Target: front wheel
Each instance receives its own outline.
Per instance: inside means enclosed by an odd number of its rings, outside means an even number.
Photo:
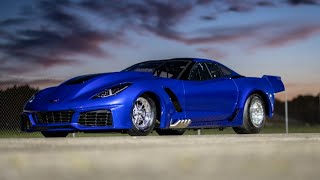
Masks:
[[[265,116],[265,107],[263,99],[257,94],[252,94],[247,100],[245,104],[243,118],[243,126],[241,127],[235,127],[233,128],[236,133],[241,134],[255,134],[260,132],[264,125],[266,117]]]
[[[56,132],[42,131],[41,133],[44,137],[49,138],[62,137],[66,137],[68,134],[68,132]]]
[[[154,128],[156,123],[156,106],[154,100],[150,98],[150,97],[146,95],[141,95],[143,96],[138,97],[133,104],[132,110],[131,113],[132,127],[128,132],[129,135],[134,136],[145,136],[149,134]]]

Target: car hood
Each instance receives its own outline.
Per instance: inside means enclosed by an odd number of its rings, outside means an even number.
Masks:
[[[35,98],[42,101],[57,102],[68,101],[76,99],[81,97],[85,98],[89,98],[107,88],[110,88],[121,83],[128,82],[132,82],[137,81],[143,79],[148,79],[155,78],[152,73],[140,72],[117,72],[113,73],[108,73],[87,75],[76,77],[69,80],[56,87],[49,88],[39,92]]]

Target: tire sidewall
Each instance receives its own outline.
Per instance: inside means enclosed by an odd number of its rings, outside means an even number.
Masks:
[[[149,134],[153,131],[154,127],[155,127],[157,114],[156,105],[153,99],[146,95],[142,95],[138,97],[137,97],[134,101],[132,105],[130,115],[130,120],[133,128],[129,129],[128,133],[133,136],[145,136]],[[136,128],[132,120],[133,112],[134,105],[137,99],[139,98],[141,97],[147,100],[150,105],[152,110],[154,114],[154,117],[151,122],[149,127],[143,130],[140,130]]]
[[[265,104],[261,96],[257,94],[252,94],[247,100],[245,105],[244,114],[244,122],[243,126],[250,132],[248,133],[259,133],[260,131],[263,127],[265,123],[266,117]],[[255,126],[252,122],[250,114],[250,108],[254,99],[258,99],[257,98],[259,99],[263,107],[264,113],[263,120],[260,126],[258,127]]]

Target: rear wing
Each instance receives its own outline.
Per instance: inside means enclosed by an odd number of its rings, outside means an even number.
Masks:
[[[281,81],[281,77],[277,76],[263,75],[265,76],[261,77],[267,79],[273,88],[275,94],[276,93],[281,92],[285,90],[285,88],[283,82]]]

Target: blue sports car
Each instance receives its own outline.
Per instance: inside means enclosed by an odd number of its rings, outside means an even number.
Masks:
[[[272,117],[274,108],[274,94],[285,90],[280,77],[265,75],[261,78],[247,77],[241,75],[221,64],[212,60],[193,58],[175,58],[177,59],[147,61],[136,64],[120,72],[86,75],[73,78],[56,87],[51,87],[38,92],[28,101],[21,116],[21,130],[29,132],[40,131],[46,137],[65,137],[72,132],[118,132],[127,133],[133,136],[146,136],[154,130],[160,135],[182,135],[186,129],[219,128],[232,127],[237,134],[259,133],[264,125],[267,116]]]

